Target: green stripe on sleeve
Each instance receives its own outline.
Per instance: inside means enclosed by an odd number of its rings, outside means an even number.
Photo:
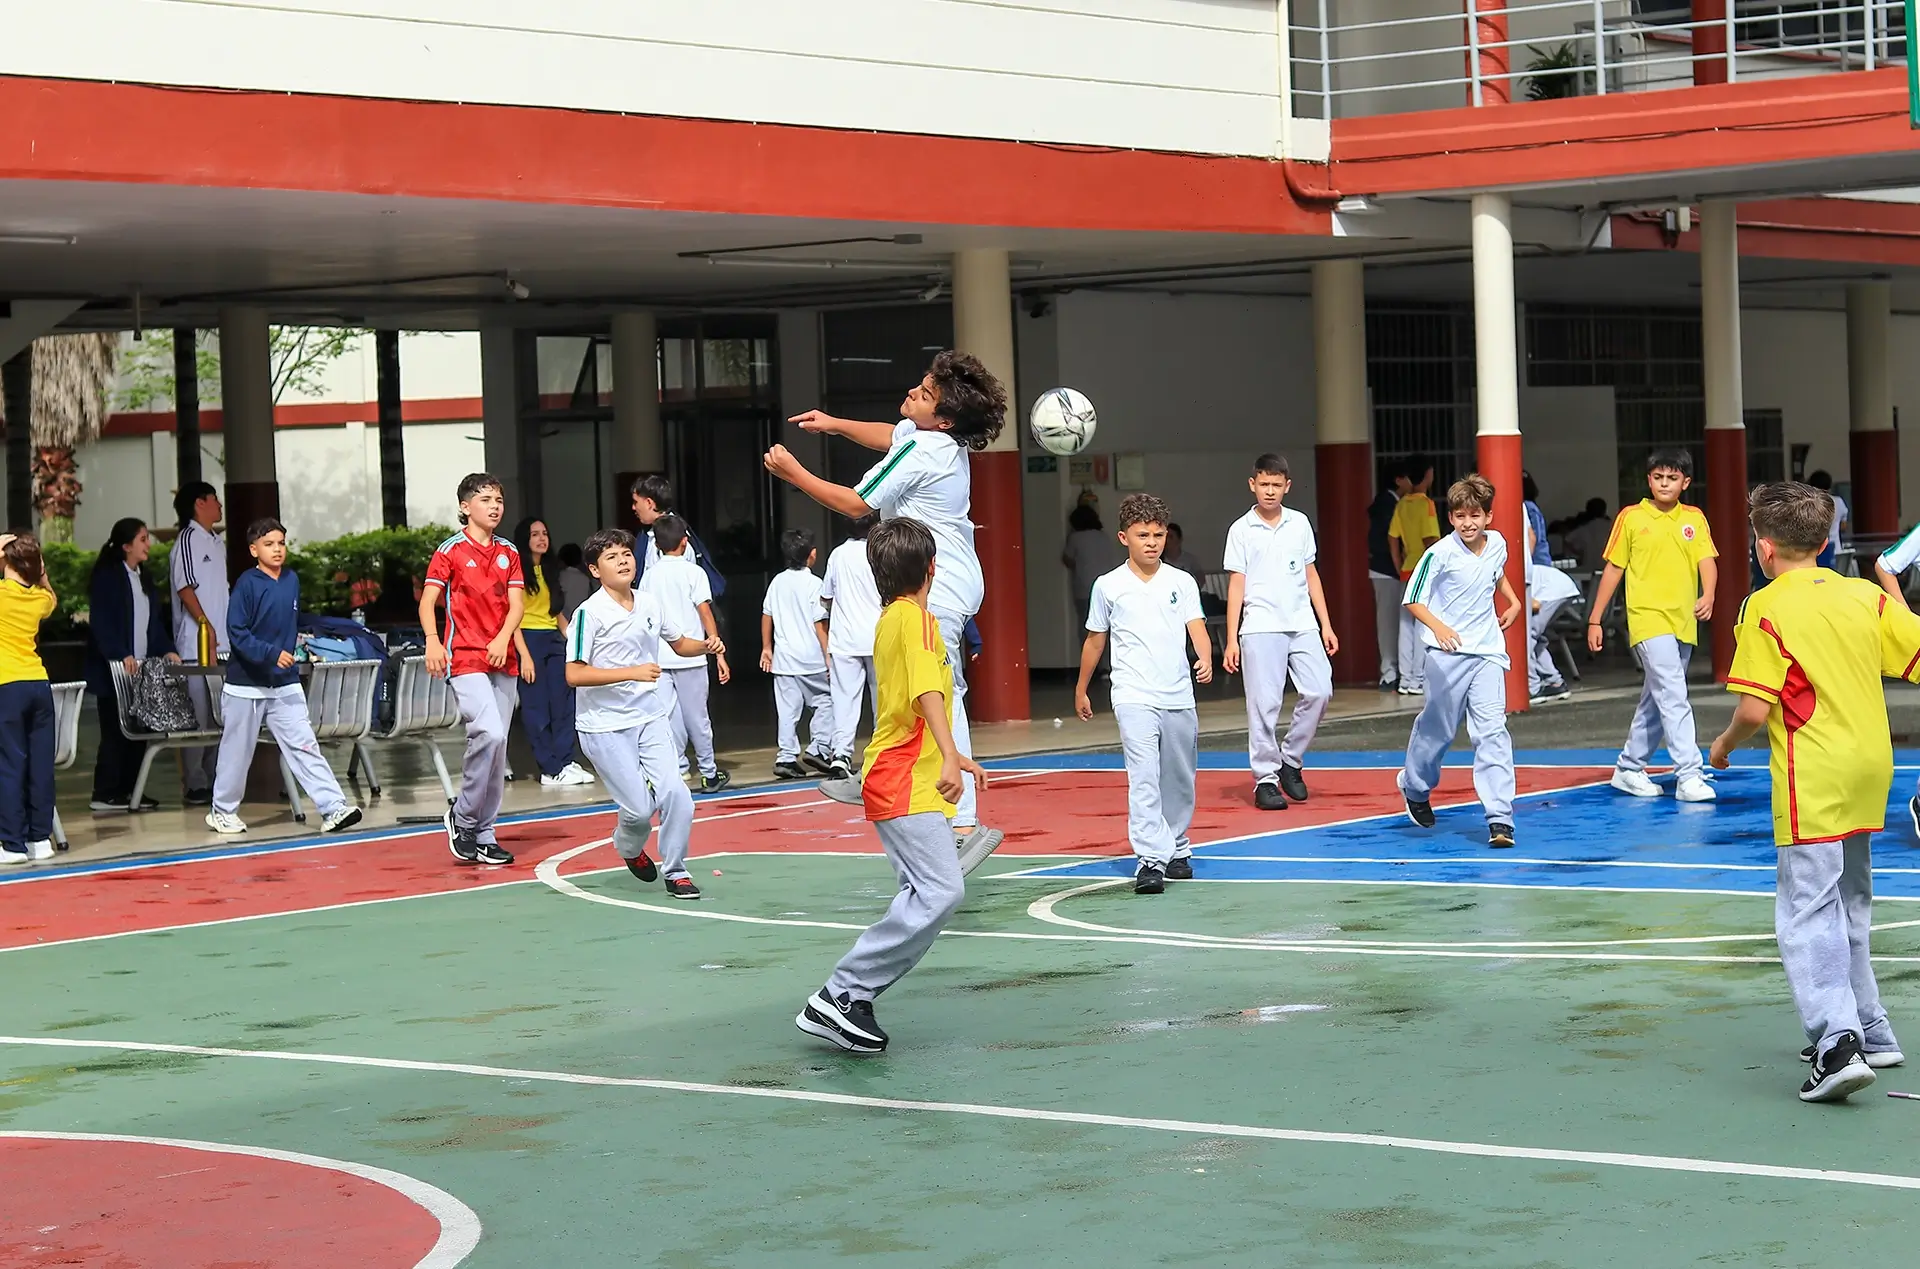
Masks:
[[[1423,585],[1429,585],[1432,568],[1433,550],[1429,549],[1422,557],[1408,586],[1404,603],[1426,603],[1420,592]]]
[[[878,469],[871,478],[855,491],[864,500],[915,448],[919,442],[915,439],[910,441]]]

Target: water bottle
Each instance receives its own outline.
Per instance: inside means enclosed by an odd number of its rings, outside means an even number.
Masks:
[[[352,620],[356,623],[364,627],[366,624],[366,616],[364,607],[360,607],[353,610],[352,615]]]

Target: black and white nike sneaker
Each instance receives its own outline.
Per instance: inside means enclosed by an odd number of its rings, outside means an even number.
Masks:
[[[1811,1064],[1809,1076],[1799,1090],[1800,1100],[1807,1102],[1826,1102],[1841,1101],[1875,1082],[1876,1076],[1865,1060],[1862,1051],[1860,1037],[1852,1032],[1845,1032],[1824,1055],[1817,1056]]]
[[[857,1053],[879,1053],[887,1048],[888,1036],[875,1019],[871,1001],[853,999],[846,992],[834,998],[823,988],[809,997],[794,1024],[803,1032],[828,1041],[847,1051]]]
[[[1863,1048],[1862,1053],[1863,1058],[1869,1068],[1876,1070],[1898,1067],[1904,1064],[1904,1054],[1900,1049],[1867,1050]],[[1805,1063],[1811,1063],[1815,1056],[1815,1046],[1809,1045],[1799,1052],[1799,1060]]]
[[[475,842],[475,863],[491,866],[505,866],[514,863],[515,857],[496,843],[490,842],[485,843]]]

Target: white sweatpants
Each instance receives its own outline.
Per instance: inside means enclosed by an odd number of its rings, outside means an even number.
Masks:
[[[1563,680],[1561,671],[1552,658],[1547,632],[1557,616],[1571,600],[1561,599],[1543,602],[1539,611],[1530,616],[1531,653],[1529,663],[1529,693],[1537,693],[1545,683],[1560,684]]]
[[[1423,689],[1425,682],[1425,665],[1429,652],[1422,637],[1423,627],[1401,606],[1399,611],[1399,686],[1405,689],[1416,690]]]
[[[700,666],[666,669],[662,672],[673,690],[673,704],[670,723],[672,740],[677,758],[678,769],[682,774],[688,769],[687,750],[690,740],[700,772],[704,778],[713,778],[718,772],[708,705],[710,684],[708,666],[703,662]]]
[[[853,756],[856,733],[862,714],[862,692],[866,693],[867,714],[870,719],[877,697],[877,686],[872,656],[836,654],[831,657],[830,667],[833,721],[831,752],[838,756]]]
[[[1427,801],[1440,780],[1443,760],[1465,718],[1474,758],[1473,782],[1489,823],[1513,824],[1512,809],[1516,781],[1511,740],[1505,721],[1505,669],[1496,658],[1429,649],[1426,660],[1427,678],[1424,704],[1413,725],[1404,768],[1397,781],[1403,792],[1416,801]]]
[[[623,860],[641,856],[651,833],[651,819],[657,811],[660,817],[661,871],[668,878],[687,875],[686,862],[694,813],[693,798],[678,773],[673,747],[671,719],[665,715],[624,730],[600,733],[578,732],[578,742],[620,809],[613,841]]]
[[[802,713],[810,710],[807,751],[824,760],[830,758],[829,741],[834,725],[833,705],[828,674],[824,671],[806,675],[774,674],[777,714],[777,763],[796,762],[800,753],[799,726]]]
[[[1695,726],[1687,689],[1687,670],[1694,648],[1669,634],[1656,636],[1634,645],[1646,676],[1627,741],[1616,763],[1621,770],[1644,771],[1663,741],[1676,768],[1676,780],[1702,776],[1703,760],[1697,744]]]
[[[1380,663],[1379,680],[1384,683],[1396,680],[1399,674],[1399,624],[1404,587],[1397,577],[1370,572],[1369,577],[1373,590],[1376,621],[1376,636]]]
[[[1256,783],[1277,781],[1281,765],[1300,767],[1333,693],[1331,667],[1318,629],[1309,632],[1240,634],[1239,640],[1249,734],[1250,764]],[[1285,687],[1291,676],[1298,698],[1283,742],[1277,732]]]
[[[271,689],[266,697],[241,696],[224,689],[221,703],[223,722],[213,793],[214,810],[234,814],[242,802],[253,755],[263,722],[297,780],[324,817],[348,806],[333,772],[315,740],[304,693],[297,683]]]
[[[1198,729],[1196,708],[1174,710],[1119,703],[1112,708],[1119,729],[1128,780],[1128,835],[1137,859],[1164,867],[1170,859],[1190,856],[1189,831],[1195,804]]]

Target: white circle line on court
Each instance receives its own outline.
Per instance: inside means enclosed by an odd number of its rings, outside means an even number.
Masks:
[[[1822,1182],[1920,1191],[1920,1177],[1898,1174],[1809,1168],[1690,1157],[1536,1147],[1368,1133],[1322,1131],[961,1102],[901,1099],[797,1089],[778,1089],[456,1063],[305,1052],[230,1049],[209,1046],[65,1038],[0,1036],[0,1045],[165,1053],[193,1056],[399,1070],[585,1086],[623,1088],[867,1109],[1140,1130],[1191,1136],[1236,1138],[1320,1145],[1343,1145],[1472,1157],[1567,1163],[1679,1173]]]
[[[477,1214],[454,1195],[410,1175],[371,1165],[285,1150],[220,1142],[137,1135],[0,1129],[0,1139],[108,1142],[166,1146],[211,1153],[258,1157],[352,1175],[375,1183],[403,1195],[433,1216],[440,1226],[440,1235],[426,1255],[415,1263],[414,1269],[451,1269],[466,1259],[478,1244],[484,1228]],[[135,1046],[104,1046],[128,1049]]]

